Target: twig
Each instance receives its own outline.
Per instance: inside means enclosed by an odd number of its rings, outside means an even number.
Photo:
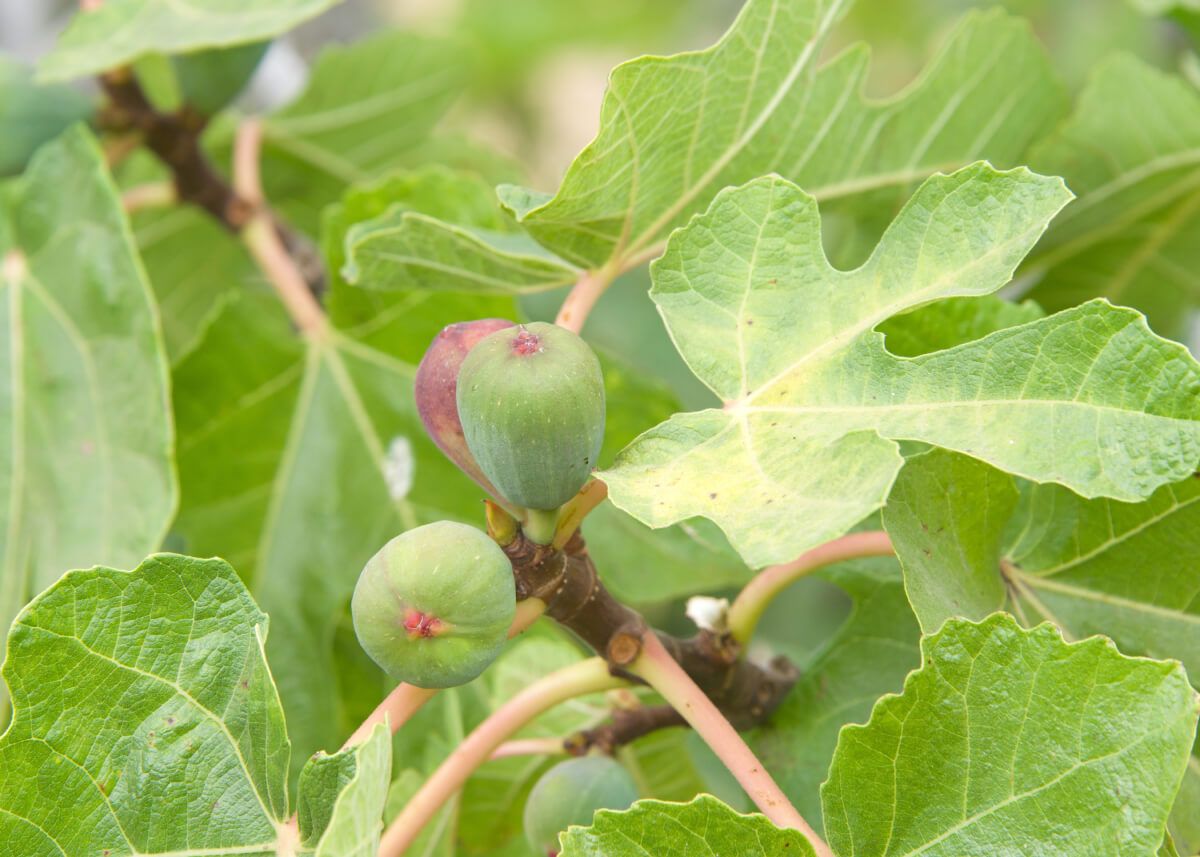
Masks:
[[[293,321],[303,334],[313,337],[322,336],[327,328],[326,317],[303,274],[285,247],[272,216],[265,205],[259,170],[262,135],[261,122],[250,118],[239,125],[234,144],[234,187],[238,198],[250,208],[251,214],[241,231],[242,239],[275,289]]]
[[[654,632],[647,632],[643,641],[642,653],[630,670],[642,678],[664,697],[687,720],[727,767],[760,810],[777,826],[799,830],[811,844],[818,857],[833,857],[833,852],[793,806],[735,729],[661,644]]]
[[[728,625],[732,638],[743,645],[751,638],[765,609],[780,592],[801,578],[822,567],[839,562],[863,557],[892,555],[894,550],[887,534],[881,530],[850,534],[816,547],[791,562],[766,568],[753,578],[741,591],[730,608],[728,616]]]
[[[656,705],[614,711],[610,722],[590,729],[581,731],[570,737],[564,743],[567,751],[573,755],[584,755],[592,749],[597,749],[610,754],[619,748],[655,731],[667,728],[687,726],[687,722],[675,708],[669,705]]]
[[[131,130],[137,130],[145,144],[171,171],[178,198],[184,202],[195,204],[207,211],[228,229],[236,232],[246,223],[251,213],[222,176],[212,166],[199,143],[206,121],[202,116],[185,108],[175,113],[160,113],[150,102],[130,68],[119,68],[101,75],[99,81],[113,104],[106,121]]]
[[[605,267],[592,271],[584,272],[565,298],[555,320],[555,324],[579,334],[595,304],[610,284],[614,274]]]
[[[489,757],[492,760],[519,756],[536,755],[558,755],[567,753],[567,748],[563,741],[557,738],[532,738],[508,741],[496,748]]]
[[[121,194],[121,200],[124,210],[130,214],[147,209],[169,206],[177,202],[176,190],[170,182],[153,182],[132,187]]]
[[[378,853],[379,857],[399,857],[412,843],[425,825],[464,783],[473,772],[509,737],[539,715],[564,701],[593,692],[600,692],[623,685],[623,680],[610,674],[606,662],[599,658],[591,658],[552,673],[530,685],[497,709],[458,746],[409,801],[400,814],[384,833]]]
[[[521,532],[503,548],[512,563],[519,598],[540,598],[546,605],[546,615],[572,631],[596,652],[606,658],[614,672],[621,673],[637,658],[647,625],[641,614],[614,598],[602,583],[580,532],[576,531],[563,550],[533,543]],[[740,646],[728,636],[702,631],[688,640],[663,635],[662,641],[683,668],[740,729],[762,723],[781,702],[799,675],[796,669],[782,657],[763,665],[740,657]]]

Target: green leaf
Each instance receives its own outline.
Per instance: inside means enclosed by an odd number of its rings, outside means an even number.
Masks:
[[[348,237],[349,264],[343,273],[349,281],[369,288],[386,290],[417,289],[507,294],[555,289],[572,283],[579,277],[579,271],[542,253],[532,244],[513,250],[505,249],[504,244],[519,244],[511,237],[470,230],[412,211],[399,211],[353,229]]]
[[[231,853],[267,856],[292,852],[286,779],[290,749],[280,702],[263,652],[268,621],[227,563],[160,553],[129,573],[107,568],[71,572],[30,604],[12,628],[4,674],[13,694],[15,717],[0,743],[0,845],[7,854],[128,855]],[[309,764],[299,795],[306,835],[300,853],[332,857],[369,857],[376,852],[391,761],[388,731],[381,726],[359,747]]]
[[[602,108],[600,134],[575,160],[554,197],[512,187],[500,188],[502,198],[539,242],[564,258],[584,267],[621,266],[644,253],[657,255],[657,244],[674,228],[705,207],[720,189],[774,171],[796,182],[822,200],[862,197],[870,208],[897,204],[908,196],[914,184],[935,171],[965,164],[986,154],[996,163],[1013,163],[1058,112],[1059,94],[1044,56],[1024,23],[997,13],[969,15],[919,81],[890,100],[866,100],[862,94],[869,56],[863,47],[847,50],[823,67],[816,67],[827,39],[850,0],[750,0],[725,36],[711,48],[667,58],[647,57],[622,64],[614,70]]]
[[[92,100],[72,87],[57,85],[50,86],[34,83],[30,69],[16,60],[0,53],[0,176],[15,173],[23,169],[29,158],[39,146],[57,136],[75,122],[86,119],[93,110]]]
[[[599,810],[591,827],[572,827],[559,837],[563,847],[560,857],[645,857],[648,853],[660,857],[706,857],[718,854],[753,854],[757,857],[805,857],[813,854],[812,847],[798,831],[777,829],[762,815],[740,815],[712,796],[700,795],[689,803],[681,804],[647,800],[638,801],[627,811]]]
[[[176,364],[200,342],[223,306],[241,291],[264,286],[261,275],[242,243],[205,213],[193,207],[176,206],[162,211],[149,210],[135,214],[132,221],[138,248],[161,311],[164,340],[172,363]]]
[[[940,298],[988,293],[998,289],[1068,195],[1060,182],[1019,170],[1003,173],[978,165],[927,181],[893,223],[869,261],[851,273],[831,269],[821,253],[816,201],[786,181],[768,177],[719,195],[709,212],[674,235],[663,258],[653,265],[654,297],[688,366],[726,402],[724,408],[679,415],[638,438],[603,475],[615,504],[654,527],[702,514],[716,522],[752,567],[785,560],[841,532],[882,505],[901,462],[895,440],[915,440],[959,450],[1029,479],[1060,482],[1083,494],[1137,499],[1193,470],[1200,453],[1200,368],[1182,347],[1155,338],[1137,313],[1097,302],[947,350],[907,360],[888,354],[874,326],[900,311]]]
[[[53,50],[40,61],[39,76],[47,80],[61,80],[98,73],[130,62],[148,53],[187,53],[206,48],[225,47],[263,40],[287,31],[336,4],[339,0],[257,0],[253,3],[227,2],[200,2],[196,0],[109,0],[96,8],[76,14]]]
[[[1008,593],[997,567],[997,557],[1005,530],[1019,499],[1013,478],[980,461],[955,453],[938,449],[907,459],[883,510],[883,522],[903,563],[905,586],[909,600],[924,632],[934,632],[949,618],[962,617],[978,621],[1003,607]]]
[[[370,179],[386,169],[432,160],[428,153],[419,152],[431,130],[462,89],[463,72],[453,45],[397,31],[384,32],[356,43],[325,48],[315,62],[307,88],[296,101],[264,120],[263,179],[267,197],[298,226],[315,235],[323,206],[338,200],[348,185]]]
[[[867,725],[843,728],[822,798],[828,842],[840,857],[875,855],[993,855],[1007,851],[1043,855],[1150,854],[1159,847],[1168,812],[1188,758],[1197,719],[1197,698],[1179,664],[1122,657],[1107,639],[1095,638],[1068,646],[1049,625],[1023,631],[1009,616],[998,614],[978,625],[954,620],[922,642],[923,667],[909,676],[902,695],[882,698]]]
[[[1064,633],[1077,638],[1099,632],[1113,638],[1123,650],[1156,658],[1174,658],[1182,661],[1192,675],[1200,677],[1200,558],[1200,477],[1162,487],[1144,503],[1130,504],[1101,499],[1087,501],[1058,486],[1035,486],[1027,491],[1010,527],[1012,532],[1004,557],[1005,572],[1023,607],[1058,624]]]
[[[23,602],[71,568],[98,562],[131,565],[159,546],[177,503],[166,363],[156,309],[115,190],[97,146],[86,131],[77,127],[36,154],[27,173],[0,200],[0,328],[3,345],[0,369],[0,530],[0,631],[5,631]],[[7,706],[0,690],[0,722]]]
[[[1080,198],[1057,219],[1028,262],[1028,272],[1042,275],[1030,295],[1049,310],[1057,310],[1097,295],[1144,311],[1156,332],[1178,338],[1185,333],[1189,311],[1200,305],[1200,173],[1200,94],[1185,81],[1165,74],[1129,56],[1117,56],[1100,66],[1081,96],[1074,114],[1053,137],[1031,153],[1034,168],[1063,176]]]
[[[384,204],[384,211],[358,220],[345,231],[345,263],[341,270],[347,281],[366,288],[388,291],[423,290],[510,294],[556,288],[575,282],[580,272],[548,255],[525,237],[505,231],[507,227],[490,188],[477,177],[438,168],[428,168],[394,177],[347,195],[339,209],[342,217]],[[326,215],[326,229],[335,224]]]
[[[1014,304],[992,294],[983,297],[952,298],[924,306],[910,312],[895,316],[879,325],[877,329],[885,335],[885,346],[889,352],[898,356],[913,357],[967,343],[992,333],[1042,318],[1045,314],[1037,304],[1031,301]]]
[[[841,564],[822,572],[822,577],[840,586],[854,600],[850,617],[802,667],[801,677],[769,722],[746,736],[753,749],[800,812],[808,819],[820,818],[821,810],[818,788],[826,777],[842,725],[866,720],[879,696],[900,690],[906,675],[920,664],[919,627],[907,603],[899,569],[894,559],[877,558]]]
[[[364,743],[331,755],[319,754],[308,761],[300,776],[298,819],[302,845],[312,848],[313,857],[376,857],[382,826],[382,816],[391,778],[392,748],[389,728],[379,723]]]

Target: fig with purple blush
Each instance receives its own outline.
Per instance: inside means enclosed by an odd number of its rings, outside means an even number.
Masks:
[[[426,431],[435,443],[456,465],[489,493],[498,498],[500,494],[487,479],[467,446],[457,408],[457,385],[460,368],[471,349],[480,341],[494,332],[514,326],[513,322],[503,319],[489,318],[448,325],[436,335],[418,366],[415,381],[415,396],[418,412]]]

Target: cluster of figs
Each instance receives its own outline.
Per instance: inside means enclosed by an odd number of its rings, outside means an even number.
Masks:
[[[443,452],[490,495],[522,520],[527,537],[545,544],[552,539],[560,510],[585,484],[600,452],[605,422],[605,392],[600,363],[591,348],[573,332],[549,323],[516,324],[502,318],[450,324],[437,335],[420,362],[415,381],[416,406],[426,431]],[[502,650],[515,615],[515,590],[511,562],[497,543],[480,529],[461,523],[442,521],[411,529],[390,540],[368,561],[359,578],[352,600],[353,623],[360,645],[394,679],[425,688],[446,688],[469,682],[483,672]],[[526,803],[525,834],[537,855],[557,854],[559,832],[571,824],[589,824],[596,808],[626,809],[638,796],[630,774],[612,758],[591,756],[566,760],[546,771]]]

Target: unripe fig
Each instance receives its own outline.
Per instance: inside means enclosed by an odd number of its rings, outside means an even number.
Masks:
[[[496,331],[515,326],[512,321],[490,318],[452,324],[446,327],[435,337],[418,366],[415,381],[415,397],[419,415],[429,436],[455,464],[489,493],[498,497],[499,493],[486,478],[467,445],[458,412],[457,390],[460,368],[470,350],[482,339]]]
[[[494,332],[476,345],[462,362],[457,393],[458,410],[468,447],[484,473],[506,499],[531,510],[554,510],[571,499],[586,481],[600,452],[605,422],[604,383],[598,359],[585,342],[569,330],[547,323],[533,323]]]
[[[511,565],[503,551],[486,535],[473,527],[453,522],[439,522],[412,529],[391,540],[366,563],[351,599],[353,623],[359,642],[370,657],[392,677],[427,689],[460,685],[475,678],[497,657],[504,643],[515,612],[515,590]]]
[[[638,798],[637,788],[631,776],[618,762],[608,757],[581,757],[561,762],[548,770],[538,781],[529,794],[524,811],[524,829],[528,842],[539,857],[552,857],[560,852],[559,834],[572,825],[591,825],[596,809],[625,810]]]

